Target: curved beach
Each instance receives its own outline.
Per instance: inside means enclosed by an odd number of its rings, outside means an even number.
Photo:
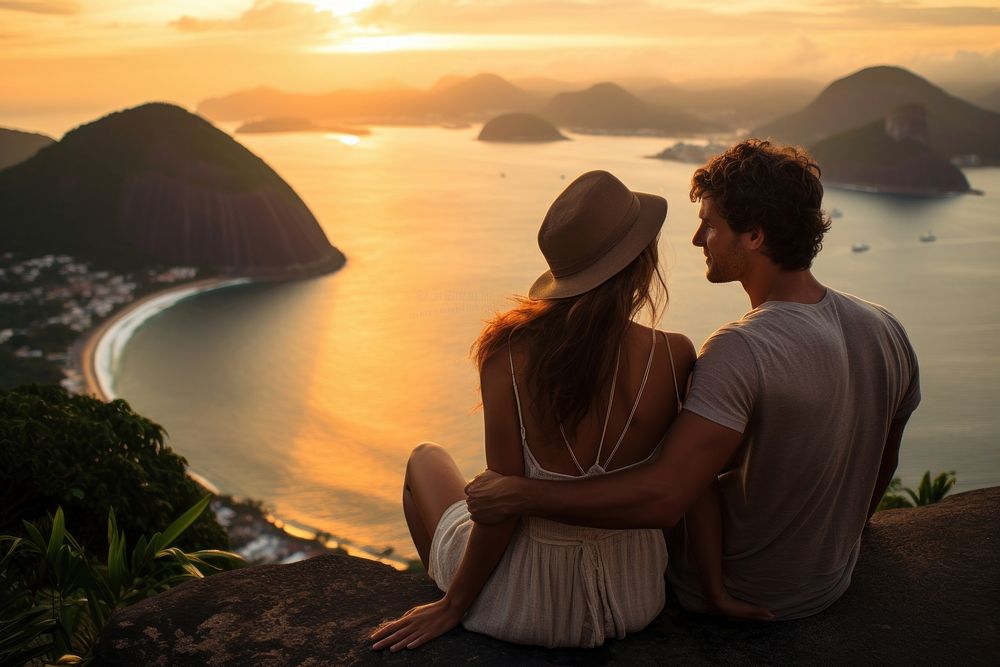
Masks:
[[[106,401],[116,398],[113,385],[114,375],[122,352],[131,337],[147,320],[183,300],[205,292],[251,282],[249,278],[209,278],[173,286],[147,295],[130,304],[103,322],[86,337],[79,349],[78,364],[84,379],[88,393]]]

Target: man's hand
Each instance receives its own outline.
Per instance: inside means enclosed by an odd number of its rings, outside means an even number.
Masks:
[[[490,525],[499,523],[517,515],[515,502],[518,496],[516,488],[517,484],[522,478],[515,476],[505,476],[487,469],[475,477],[465,488],[468,508],[472,519],[478,523]]]

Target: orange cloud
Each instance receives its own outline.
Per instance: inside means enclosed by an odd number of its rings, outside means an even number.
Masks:
[[[329,12],[319,10],[311,4],[298,2],[273,2],[266,0],[257,0],[254,5],[239,16],[232,19],[201,19],[185,15],[169,23],[171,27],[187,32],[254,31],[282,31],[312,34],[320,34],[328,32],[338,27],[340,22]]]
[[[2,0],[0,3],[0,10],[7,10],[41,14],[64,15],[71,15],[78,14],[80,10],[78,2],[58,0],[36,0],[32,1]]]

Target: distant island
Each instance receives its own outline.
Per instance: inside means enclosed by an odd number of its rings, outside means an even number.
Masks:
[[[239,126],[234,132],[238,134],[267,133],[312,132],[347,134],[361,136],[370,134],[369,129],[344,125],[334,125],[318,124],[308,119],[300,117],[270,117],[247,122]]]
[[[324,93],[291,93],[269,88],[257,88],[208,99],[199,104],[198,113],[214,120],[241,121],[272,117],[300,117],[315,123],[319,119],[329,119],[344,123],[369,125],[394,123],[444,125],[485,121],[505,113],[528,113],[537,115],[556,126],[582,132],[629,135],[641,134],[652,135],[701,133],[729,129],[727,125],[714,120],[703,120],[698,114],[678,109],[677,104],[641,99],[618,84],[607,82],[580,89],[568,83],[555,94],[528,91],[494,74],[485,73],[469,77],[447,76],[427,90],[404,88],[372,91],[340,90]],[[696,94],[684,98],[689,102]],[[665,99],[661,90],[658,100]]]
[[[919,76],[899,67],[880,66],[867,68],[832,83],[803,109],[755,128],[751,135],[763,138],[772,137],[780,142],[810,146],[848,131],[881,122],[897,109],[915,105],[924,109],[926,117],[928,148],[945,158],[961,160],[965,164],[1000,165],[1000,115],[953,96]]]
[[[223,276],[286,279],[322,274],[340,268],[346,259],[329,241],[302,199],[264,162],[226,134],[199,117],[171,104],[151,103],[111,114],[67,133],[62,140],[25,161],[0,172],[0,232],[6,250],[31,255],[64,254],[109,268],[142,268],[152,266],[189,266]]]
[[[509,113],[493,118],[484,125],[478,137],[479,141],[504,142],[543,142],[568,140],[557,128],[547,121],[536,115],[525,113]]]
[[[0,128],[0,170],[19,163],[31,157],[44,147],[52,144],[56,141],[48,135],[5,128]]]
[[[677,142],[671,146],[656,154],[648,157],[655,159],[675,161],[696,164],[704,164],[714,157],[726,151],[730,146],[718,143],[696,144],[681,142]]]
[[[821,168],[823,183],[832,186],[891,195],[931,197],[948,196],[971,191],[968,181],[960,169],[930,147],[927,117],[923,107],[912,105],[894,111],[883,120],[824,139],[810,148]]]

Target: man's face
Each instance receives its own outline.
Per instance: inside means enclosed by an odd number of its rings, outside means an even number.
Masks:
[[[726,221],[719,213],[711,197],[703,196],[701,202],[701,206],[699,214],[700,222],[692,240],[694,245],[703,249],[706,259],[707,268],[706,277],[710,282],[721,283],[739,280],[746,271],[747,261],[747,254],[741,243],[741,235],[734,232]]]

